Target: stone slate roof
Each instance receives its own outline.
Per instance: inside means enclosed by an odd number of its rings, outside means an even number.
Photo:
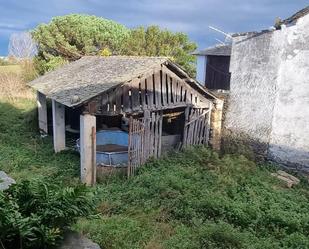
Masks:
[[[194,80],[187,75],[178,65],[172,62],[167,57],[148,57],[126,56],[112,56],[108,57],[96,56],[85,56],[80,59],[44,75],[30,82],[28,85],[50,98],[55,100],[60,103],[69,107],[77,106],[107,90],[127,82],[142,75],[157,69],[163,64],[165,64],[173,68],[185,78],[188,83],[193,84],[195,88],[207,94],[212,98],[217,98],[202,87]]]
[[[204,50],[197,51],[192,54],[196,55],[205,55],[222,56],[230,56],[231,54],[231,45],[220,45],[222,44],[218,45],[204,49]]]

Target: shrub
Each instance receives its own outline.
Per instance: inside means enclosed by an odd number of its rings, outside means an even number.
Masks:
[[[81,216],[88,216],[93,209],[94,201],[92,194],[85,186],[81,185],[74,187],[64,187],[44,182],[40,180],[34,180],[32,181],[23,181],[14,185],[6,191],[0,193],[0,241],[3,247],[8,249],[20,247],[21,248],[47,248],[45,247],[56,245],[65,230]]]

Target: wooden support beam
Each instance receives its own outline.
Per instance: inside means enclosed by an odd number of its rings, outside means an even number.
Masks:
[[[81,181],[90,187],[96,183],[96,116],[88,114],[80,115],[80,157]]]
[[[61,104],[54,100],[52,100],[52,107],[53,127],[53,136],[54,150],[56,153],[61,151],[65,149],[65,106]]]
[[[39,92],[37,92],[37,97],[38,115],[38,123],[39,129],[42,134],[47,134],[48,132],[48,128],[47,113],[46,96],[43,94]]]

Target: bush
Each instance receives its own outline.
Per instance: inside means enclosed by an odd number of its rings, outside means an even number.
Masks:
[[[72,187],[64,187],[44,182],[40,180],[34,180],[32,181],[23,181],[14,185],[6,191],[0,193],[0,241],[3,248],[44,248],[56,245],[64,232],[71,224],[75,222],[78,217],[89,215],[93,209],[94,203],[94,199],[91,192],[83,185]]]

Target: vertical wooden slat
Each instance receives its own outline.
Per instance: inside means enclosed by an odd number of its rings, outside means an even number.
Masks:
[[[163,70],[165,69],[162,69],[162,73],[161,86],[162,104],[164,106],[168,105],[167,104],[166,89],[166,78],[167,76],[165,71]]]
[[[153,77],[152,75],[148,77],[147,80],[147,90],[148,100],[148,104],[149,108],[152,108],[153,104],[154,93],[153,92]]]
[[[188,98],[188,93],[189,95],[187,87],[184,85],[183,86],[183,102],[185,103],[189,103]]]
[[[157,72],[156,74],[155,72],[154,79],[155,86],[154,90],[156,106],[158,108],[162,107],[161,106],[161,79],[160,72]]]
[[[131,82],[131,90],[132,94],[131,98],[132,104],[132,109],[133,111],[137,111],[140,110],[139,93],[139,84],[140,80],[138,79],[133,79]]]
[[[157,155],[158,151],[158,136],[159,128],[158,126],[159,116],[156,112],[155,116],[155,120],[154,124],[155,122],[154,135],[154,157],[157,158],[158,154]]]
[[[208,144],[209,143],[209,139],[210,133],[209,135],[210,131],[210,123],[211,119],[210,121],[211,115],[211,109],[210,112],[207,113],[207,129],[205,141],[207,142],[204,144]]]
[[[123,85],[123,111],[126,112],[126,113],[131,111],[131,106],[129,93],[131,88],[129,83],[127,83]]]
[[[173,100],[173,104],[176,104],[177,103],[176,99],[177,93],[177,81],[175,79],[171,78],[171,82],[172,88],[171,86],[172,90],[171,91]]]
[[[196,109],[195,121],[194,124],[195,124],[194,127],[193,140],[193,144],[195,145],[197,144],[197,140],[198,126],[199,109]]]
[[[128,159],[127,174],[128,179],[131,175],[132,159],[132,121],[133,121],[132,117],[130,117],[129,122],[129,129],[128,146]]]
[[[145,149],[144,151],[145,155],[145,159],[148,159],[148,156],[150,152],[149,148],[150,144],[150,112],[147,110],[145,110],[144,113],[144,131],[144,137],[145,137],[144,141]]]
[[[158,146],[158,157],[162,156],[161,155],[161,151],[162,137],[162,129],[163,117],[163,113],[164,112],[160,111],[159,124],[158,123],[159,131]]]
[[[115,96],[115,89],[111,89],[113,90],[109,91],[108,96],[108,102],[109,108],[109,112],[114,112]]]
[[[208,141],[207,142],[208,132],[209,132],[208,129],[208,112],[204,117],[203,122],[204,128],[202,137],[203,137],[202,143],[205,145],[207,145]]]
[[[194,120],[193,121],[190,125],[190,145],[194,144],[193,143],[193,136],[195,125],[194,119],[196,115],[196,110],[194,109],[192,109],[192,113],[190,121]]]
[[[179,103],[180,98],[179,91],[180,87],[178,79],[175,84],[176,85],[175,94],[175,103]]]
[[[201,145],[202,143],[203,138],[204,122],[204,117],[206,116],[202,116],[199,120],[199,125],[198,136],[197,134],[198,138],[198,144]],[[202,115],[204,112],[204,110],[202,110],[201,113]]]
[[[151,152],[151,156],[154,156],[154,144],[155,136],[154,138],[155,130],[155,115],[154,111],[151,115],[151,141],[150,141],[151,143],[150,148]]]
[[[198,119],[198,123],[197,138],[197,144],[200,145],[201,143],[201,131],[203,127],[202,120],[203,122],[203,118],[205,116],[203,116]],[[203,114],[203,110],[200,110],[200,114],[199,115]]]
[[[196,123],[195,127],[194,140],[194,145],[197,145],[198,143],[198,141],[199,137],[198,139],[199,125],[199,121],[201,119],[198,119],[199,114],[200,116],[200,111],[201,110],[197,109],[196,119],[195,123]]]
[[[171,103],[171,99],[170,84],[170,77],[167,73],[166,75],[166,80],[165,84],[166,92],[166,99],[167,105],[170,105]]]
[[[107,111],[108,97],[107,93],[106,92],[102,94],[102,99],[101,106],[102,106],[101,108],[103,113]]]
[[[147,109],[146,100],[146,79],[142,79],[144,80],[141,80],[141,92],[142,106],[143,110]]]
[[[117,87],[115,91],[115,98],[116,110],[117,112],[121,112],[122,110],[121,102],[122,94],[122,87]]]
[[[190,110],[189,107],[186,107],[185,112],[185,122],[183,136],[183,146],[185,147],[187,144],[187,142],[188,128],[187,124],[189,120],[189,114]]]

